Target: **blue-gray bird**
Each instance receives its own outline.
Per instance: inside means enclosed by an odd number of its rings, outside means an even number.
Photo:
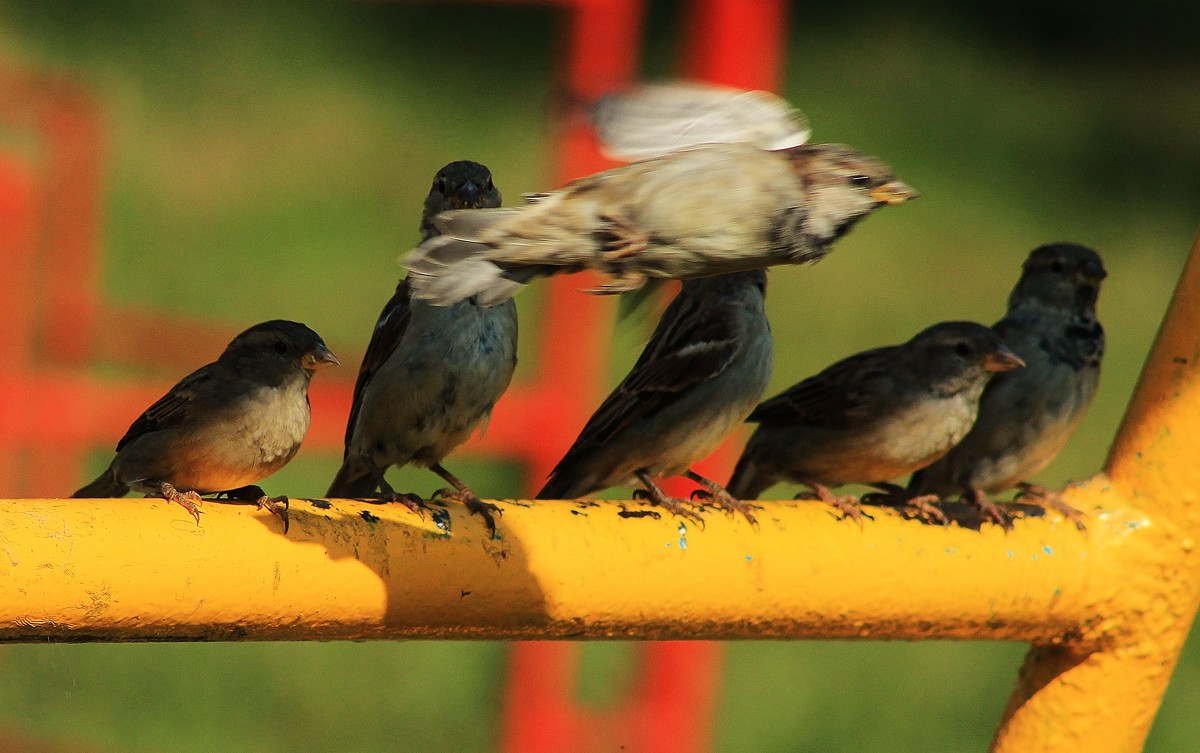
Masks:
[[[773,345],[764,305],[766,274],[762,269],[685,281],[679,294],[666,309],[643,352],[628,375],[593,414],[568,452],[553,470],[537,499],[571,499],[613,486],[642,484],[649,500],[673,513],[699,521],[699,515],[656,485],[653,478],[683,475],[705,487],[702,495],[730,513],[739,512],[754,523],[751,507],[730,495],[722,486],[691,471],[691,466],[711,453],[728,433],[744,420],[766,389],[772,368]]]
[[[925,329],[906,343],[869,350],[843,359],[759,405],[746,420],[759,424],[738,461],[727,488],[735,497],[753,499],[775,483],[785,480],[809,485],[817,497],[856,519],[862,516],[857,498],[835,495],[828,487],[852,483],[873,485],[895,494],[904,490],[884,483],[908,474],[942,456],[966,435],[976,418],[982,392],[994,374],[1021,367],[1022,363],[988,327],[970,322],[944,322]],[[913,507],[920,515],[945,520],[924,498],[901,496],[893,501]]]
[[[494,405],[510,384],[516,364],[518,327],[515,304],[511,299],[493,307],[468,299],[443,308],[412,299],[411,280],[404,278],[381,313],[360,369],[346,431],[344,461],[326,495],[333,497],[366,497],[379,490],[386,500],[401,502],[420,513],[419,498],[395,492],[383,476],[388,466],[412,464],[431,469],[454,488],[437,492],[437,496],[460,499],[473,512],[481,516],[494,537],[495,525],[491,507],[442,465],[442,460],[487,420]],[[448,164],[437,173],[425,203],[420,228],[426,240],[438,234],[432,219],[443,210],[498,207],[502,199],[489,170],[477,162],[461,161]]]
[[[990,501],[987,495],[1018,486],[1025,498],[1053,507],[1071,519],[1082,530],[1085,525],[1082,514],[1064,504],[1053,492],[1026,482],[1054,459],[1079,425],[1098,388],[1105,338],[1095,310],[1100,287],[1107,274],[1100,256],[1090,248],[1070,243],[1055,243],[1036,248],[1024,263],[1022,275],[1011,294],[1006,315],[993,328],[1009,348],[1028,363],[1025,369],[996,377],[984,392],[977,422],[965,439],[942,459],[915,474],[909,486],[913,493],[947,495],[961,493],[993,520],[1009,526],[1009,514]]]
[[[132,490],[178,503],[199,520],[200,493],[220,493],[234,499],[253,501],[279,515],[287,526],[286,508],[278,509],[276,502],[286,503],[286,497],[268,498],[256,483],[283,467],[297,452],[309,426],[308,386],[315,370],[339,362],[316,333],[301,323],[275,319],[251,327],[234,338],[217,360],[187,375],[136,419],[118,443],[114,460],[96,480],[75,492],[73,497],[120,497]]]

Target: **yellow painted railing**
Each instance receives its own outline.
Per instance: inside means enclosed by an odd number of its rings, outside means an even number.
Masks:
[[[1018,520],[1013,531],[929,526],[881,510],[861,528],[810,502],[766,502],[756,530],[742,520],[711,514],[704,529],[665,517],[638,503],[502,502],[501,539],[489,541],[478,521],[454,504],[420,519],[403,508],[345,500],[293,500],[287,537],[278,519],[253,507],[207,503],[199,527],[180,507],[158,500],[15,500],[0,502],[0,641],[435,638],[707,638],[807,637],[1007,639],[1033,644],[995,739],[993,751],[1140,751],[1200,600],[1200,569],[1195,546],[1200,527],[1200,242],[1185,271],[1103,475],[1067,490],[1066,499],[1092,516],[1086,535],[1058,516]]]

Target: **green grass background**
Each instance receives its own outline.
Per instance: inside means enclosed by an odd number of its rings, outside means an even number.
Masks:
[[[437,167],[456,158],[487,162],[511,204],[524,192],[547,188],[551,136],[546,112],[555,79],[557,17],[550,10],[467,5],[0,2],[0,63],[76,76],[97,92],[107,119],[104,294],[113,299],[244,323],[280,316],[305,321],[333,341],[363,343],[398,274],[395,257],[415,241],[418,206]],[[1100,305],[1110,342],[1101,394],[1077,437],[1041,480],[1054,484],[1091,475],[1104,457],[1200,219],[1200,58],[1185,53],[1189,5],[1161,2],[1118,12],[1062,0],[1042,6],[850,2],[831,7],[795,6],[784,92],[808,114],[820,141],[842,141],[882,156],[923,193],[919,202],[881,212],[840,242],[836,253],[815,268],[774,270],[768,304],[778,345],[774,389],[780,389],[847,353],[903,339],[937,319],[997,319],[1024,256],[1038,243],[1068,239],[1096,246],[1111,271]],[[83,742],[104,751],[485,750],[495,746],[505,653],[504,644],[411,642],[354,644],[16,646],[0,656],[0,722],[47,738]],[[743,642],[729,644],[717,726],[719,751],[980,751],[987,745],[1025,649],[1016,644]],[[1200,659],[1192,643],[1183,657],[1147,747],[1152,752],[1194,750],[1200,737]],[[588,644],[580,695],[595,702],[616,697],[631,667],[625,644]],[[646,72],[665,76],[676,55],[678,5],[658,2],[649,16]],[[299,494],[321,492],[337,460],[303,454],[267,487]],[[491,497],[517,493],[514,470],[480,463],[469,473]],[[633,362],[642,332],[618,334],[609,383]],[[536,293],[522,300],[526,332],[535,327]],[[1164,45],[1140,37],[1149,27],[1168,35]]]

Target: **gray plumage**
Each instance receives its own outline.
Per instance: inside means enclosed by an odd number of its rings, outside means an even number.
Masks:
[[[995,493],[1012,487],[1040,472],[1056,457],[1084,416],[1098,388],[1105,338],[1095,308],[1101,282],[1107,275],[1100,256],[1087,247],[1060,242],[1036,248],[1024,263],[1022,275],[1010,296],[1007,313],[993,328],[1008,347],[1028,363],[1025,369],[997,377],[984,392],[977,423],[961,443],[939,461],[915,474],[909,486],[913,491],[945,496],[963,492]]]
[[[805,145],[770,152],[750,143],[718,143],[695,146],[597,173],[545,194],[521,208],[472,213],[447,212],[434,220],[442,235],[424,242],[405,257],[416,298],[444,306],[472,296],[486,304],[505,300],[533,278],[593,268],[610,279],[593,293],[621,293],[639,288],[649,278],[695,278],[774,265],[813,262],[828,253],[833,242],[876,208],[913,198],[915,192],[893,176],[891,169],[875,158],[839,144]]]
[[[490,528],[495,528],[490,516],[474,494],[440,466],[441,461],[484,423],[511,380],[516,364],[518,326],[515,304],[510,300],[490,308],[471,298],[443,308],[413,299],[411,278],[404,278],[381,313],[360,370],[346,432],[344,462],[326,494],[333,497],[360,497],[374,494],[380,488],[386,495],[393,494],[382,477],[388,466],[415,465],[432,469],[456,487],[470,508],[484,516]],[[502,199],[486,166],[464,160],[447,165],[438,173],[425,204],[421,230],[432,238],[437,232],[432,217],[450,208],[497,207]]]
[[[314,369],[338,362],[317,334],[302,324],[277,319],[251,327],[236,337],[217,360],[188,375],[151,406],[133,423],[117,445],[114,461],[95,481],[73,493],[75,497],[120,497],[132,490],[174,499],[195,514],[194,508],[181,499],[187,492],[208,493],[237,491],[249,487],[283,467],[296,454],[309,426],[310,414],[307,391]]]
[[[984,387],[995,372],[1019,367],[1021,361],[1004,349],[999,338],[989,328],[970,322],[946,322],[927,328],[903,344],[870,350],[843,359],[765,402],[753,411],[747,420],[759,424],[739,459],[727,488],[735,497],[753,499],[777,482],[786,480],[814,486],[836,486],[849,483],[876,484],[903,476],[941,456],[964,437],[975,420]]]
[[[683,282],[682,290],[667,308],[634,367],[596,411],[536,497],[540,499],[570,499],[616,485],[646,484],[653,500],[676,509],[675,501],[666,499],[648,478],[687,475],[705,485],[720,505],[749,514],[719,487],[691,473],[691,465],[709,455],[752,409],[770,380],[773,346],[764,306],[766,272],[755,270]]]

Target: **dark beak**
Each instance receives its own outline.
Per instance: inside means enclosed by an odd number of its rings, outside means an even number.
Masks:
[[[1097,281],[1102,281],[1109,275],[1100,263],[1095,261],[1087,261],[1084,265],[1081,271],[1085,279]]]
[[[1026,364],[1022,359],[1010,350],[1002,346],[995,351],[988,354],[984,359],[983,364],[985,371],[996,372],[1002,372],[1024,367]]]
[[[340,361],[327,346],[321,343],[313,350],[304,356],[303,361],[304,368],[309,369],[317,369],[326,366],[340,365]]]
[[[454,194],[456,208],[477,208],[481,191],[480,187],[472,181],[466,181]]]

